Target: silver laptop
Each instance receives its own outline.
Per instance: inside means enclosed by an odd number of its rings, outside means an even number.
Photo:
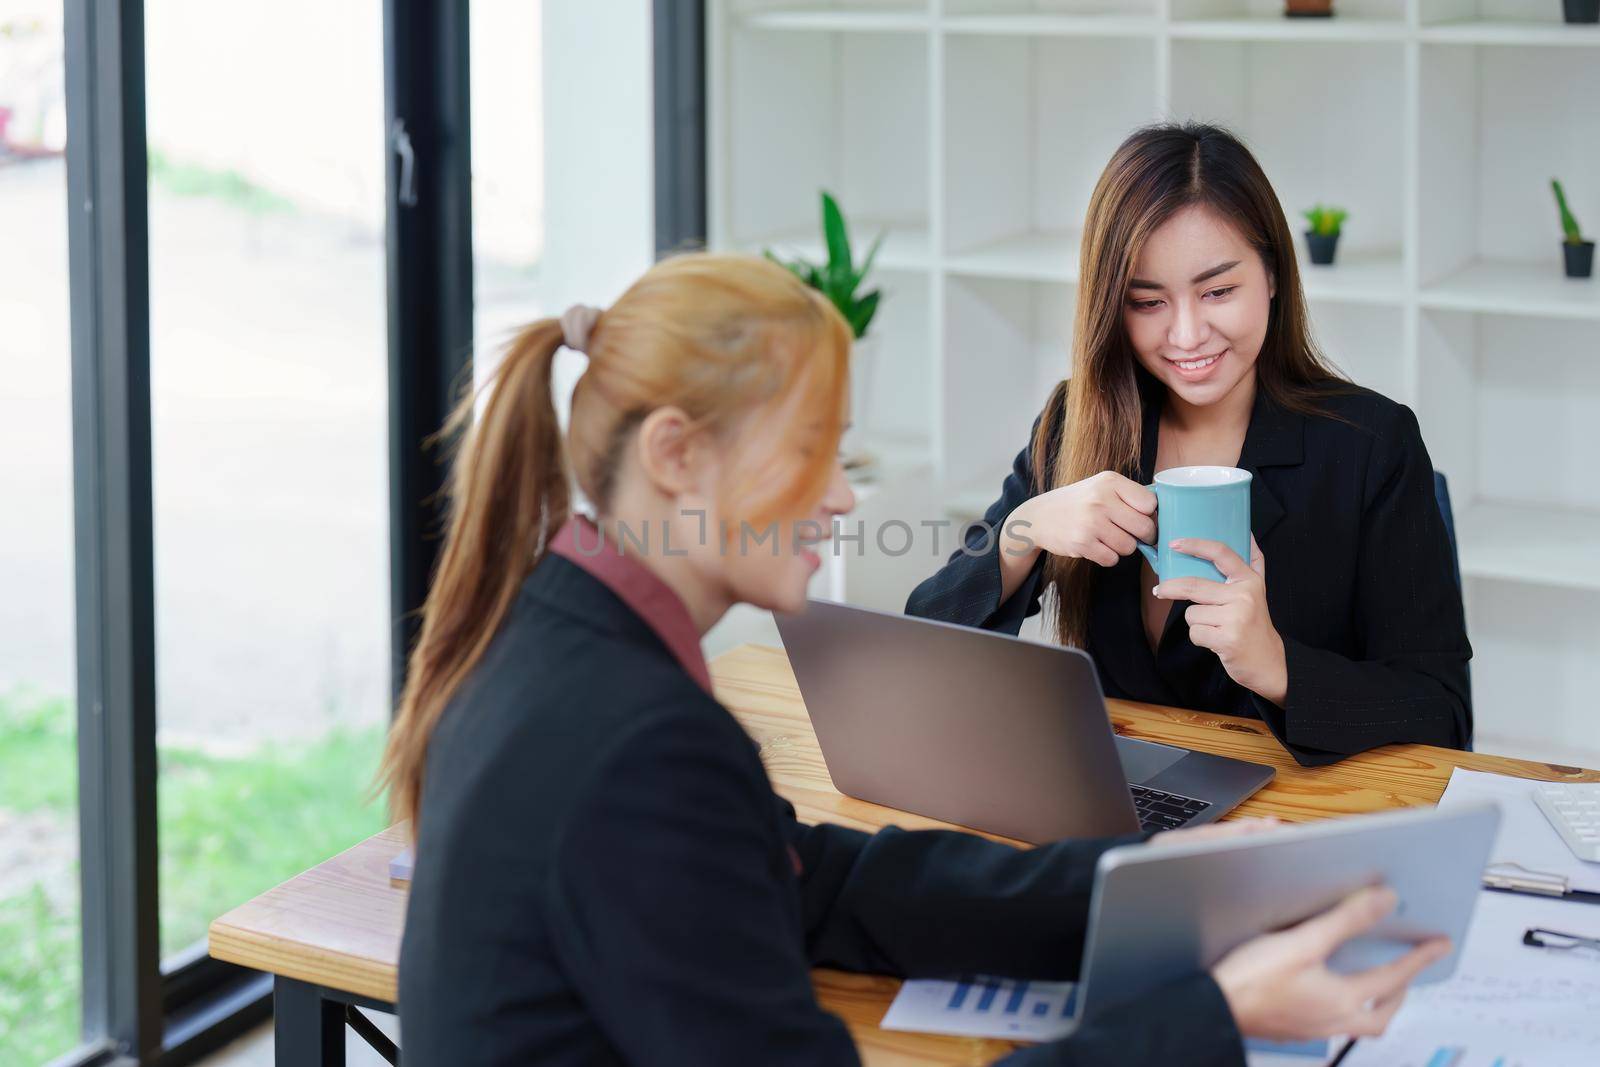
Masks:
[[[802,614],[777,616],[777,622],[834,786],[852,797],[1029,842],[1110,835],[1212,822],[1273,779],[1273,768],[1114,735],[1093,663],[1082,651],[1025,641],[1008,635],[813,599]]]

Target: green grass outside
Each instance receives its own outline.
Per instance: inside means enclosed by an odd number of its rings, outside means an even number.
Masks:
[[[37,888],[0,901],[0,988],[0,1063],[24,1065],[41,1063],[79,1044],[79,927],[76,901],[67,909],[53,907],[42,890]]]
[[[295,210],[294,202],[259,186],[235,170],[220,170],[172,159],[158,149],[148,149],[148,177],[154,185],[178,196],[214,198],[253,215],[281,214]]]
[[[169,746],[159,751],[158,818],[162,954],[172,954],[203,938],[209,922],[222,912],[383,828],[383,804],[368,801],[367,790],[382,745],[381,729],[337,730],[299,745],[266,747],[246,757],[221,757]],[[38,1064],[76,1045],[79,1033],[79,917],[75,898],[69,907],[55,906],[38,886],[0,902],[0,1042],[0,1064]],[[76,789],[75,716],[69,701],[14,694],[0,696],[0,811],[49,813],[76,836]]]

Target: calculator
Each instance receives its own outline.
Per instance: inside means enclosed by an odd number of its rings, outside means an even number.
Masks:
[[[1540,782],[1535,784],[1534,799],[1566,844],[1579,859],[1591,862],[1600,862],[1600,783],[1560,783]]]

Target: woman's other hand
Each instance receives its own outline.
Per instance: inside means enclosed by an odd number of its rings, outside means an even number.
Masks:
[[[1284,644],[1270,617],[1265,580],[1265,561],[1258,544],[1251,536],[1251,560],[1247,565],[1233,549],[1218,541],[1195,539],[1173,540],[1172,549],[1211,562],[1225,576],[1223,582],[1200,578],[1177,578],[1159,583],[1153,592],[1160,599],[1191,602],[1184,615],[1192,644],[1214,652],[1233,681],[1281,707],[1287,695],[1287,664]]]

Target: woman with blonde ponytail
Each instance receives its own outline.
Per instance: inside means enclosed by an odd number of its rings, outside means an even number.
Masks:
[[[513,340],[477,416],[469,398],[449,424],[462,438],[450,481],[450,525],[383,768],[395,809],[415,827],[416,863],[400,959],[401,1042],[408,1067],[532,1064],[829,1065],[859,1062],[844,1023],[818,1008],[808,975],[814,964],[910,976],[978,972],[1070,979],[1079,961],[1094,862],[1113,841],[1061,843],[1026,852],[962,833],[808,827],[772,792],[754,745],[715,698],[698,640],[734,602],[801,611],[822,535],[854,502],[835,455],[844,420],[850,331],[835,309],[781,268],[761,260],[696,254],[658,263],[606,311],[534,322]],[[1240,1028],[1290,1036],[1363,1031],[1342,982],[1320,965],[1335,943],[1378,918],[1371,898],[1357,898],[1302,928],[1251,942],[1216,967],[1165,990],[1158,1027],[1140,1010],[1093,1021],[1067,1041],[1016,1053],[1014,1063],[1241,1064]],[[563,343],[589,355],[563,435],[551,394],[553,359]],[[1164,836],[1247,833],[1238,824]],[[591,513],[575,513],[569,477]]]

